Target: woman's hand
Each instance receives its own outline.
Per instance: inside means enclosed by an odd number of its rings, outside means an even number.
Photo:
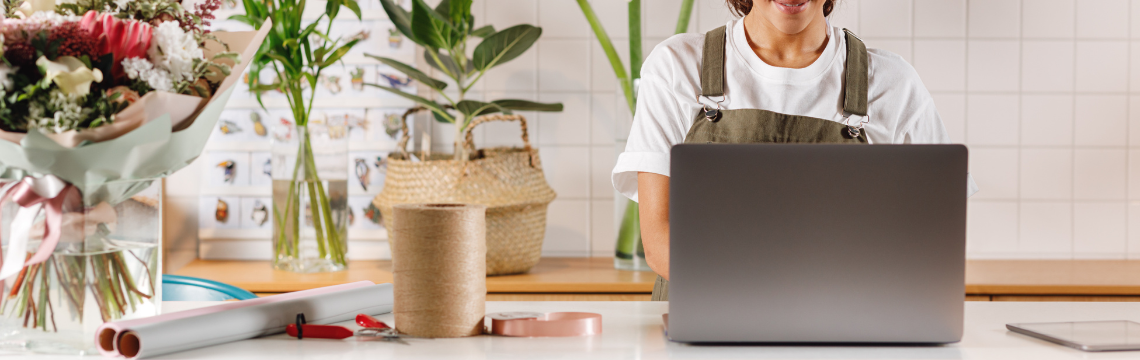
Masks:
[[[651,269],[668,281],[669,277],[669,177],[654,173],[638,172],[638,194],[641,232],[643,245],[647,262]]]

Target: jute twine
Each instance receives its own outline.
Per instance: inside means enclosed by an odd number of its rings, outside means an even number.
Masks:
[[[472,336],[482,334],[486,295],[486,206],[461,204],[406,204],[394,206],[391,232],[393,237],[392,248],[394,287],[394,312],[396,330],[413,336],[435,338]]]

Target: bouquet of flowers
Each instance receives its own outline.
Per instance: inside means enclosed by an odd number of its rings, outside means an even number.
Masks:
[[[4,292],[0,294],[0,317],[8,319],[3,325],[77,334],[78,342],[64,345],[84,352],[94,337],[89,333],[102,322],[129,316],[149,316],[157,313],[160,240],[159,194],[142,194],[154,181],[191,163],[200,153],[244,66],[239,60],[251,58],[272,24],[267,24],[258,32],[209,32],[208,27],[222,0],[208,0],[194,5],[177,0],[2,0],[5,9],[0,21],[0,220],[4,244],[0,272]],[[84,321],[84,308],[98,312],[98,321]]]

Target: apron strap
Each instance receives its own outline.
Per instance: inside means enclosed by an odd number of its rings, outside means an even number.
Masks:
[[[702,61],[701,80],[702,96],[709,97],[718,97],[724,95],[724,77],[726,29],[724,25],[706,33],[706,38],[704,44]]]
[[[868,107],[868,60],[869,56],[865,45],[854,33],[844,28],[847,52],[844,76],[844,93],[843,110],[848,113],[862,116],[866,116]]]
[[[843,108],[845,112],[866,117],[868,106],[868,73],[869,57],[865,44],[850,30],[844,29],[847,53],[844,75],[844,95]],[[702,96],[709,97],[724,96],[726,29],[724,25],[706,33],[703,49],[701,79]]]

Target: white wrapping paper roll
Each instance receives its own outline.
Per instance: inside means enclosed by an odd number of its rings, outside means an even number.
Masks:
[[[125,357],[133,360],[284,332],[286,325],[294,323],[298,314],[303,313],[308,324],[328,324],[352,320],[359,313],[374,315],[391,313],[393,304],[393,288],[391,284],[381,284],[308,297],[246,307],[191,317],[140,325],[124,331],[118,343],[118,350]]]

